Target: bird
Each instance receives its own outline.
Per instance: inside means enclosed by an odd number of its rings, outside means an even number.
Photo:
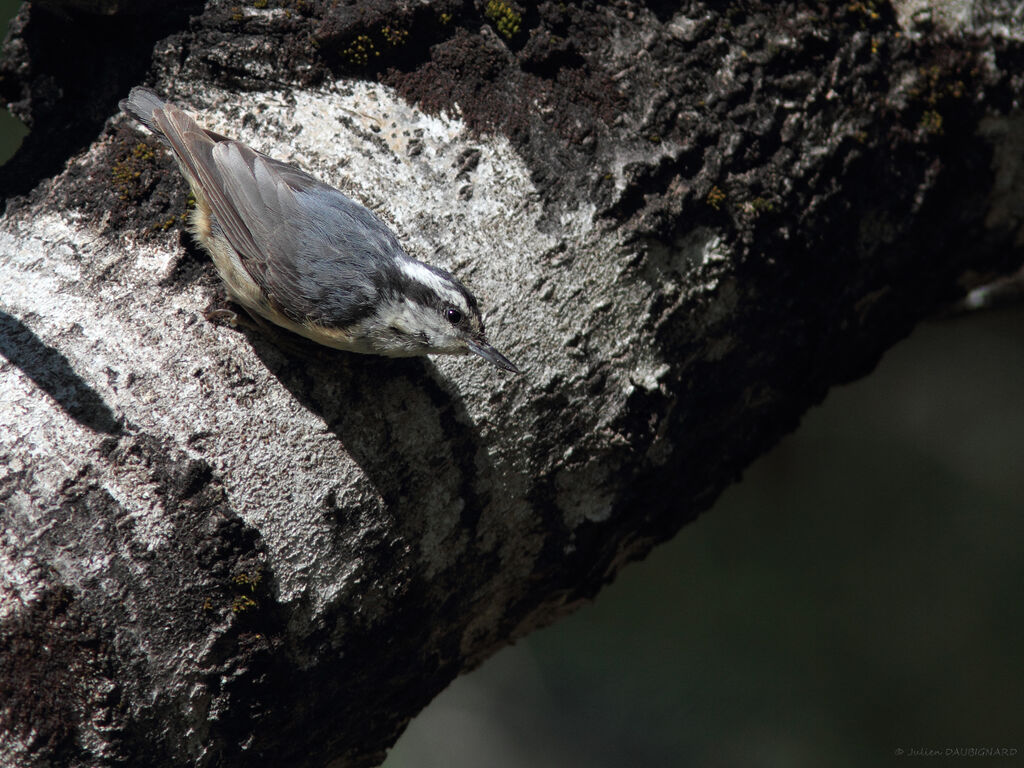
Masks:
[[[193,117],[149,88],[139,86],[118,104],[122,110],[151,131],[172,153],[196,200],[189,222],[193,237],[210,255],[231,299],[252,314],[328,347],[352,352],[397,357],[472,353],[508,372],[519,373],[519,369],[487,341],[478,301],[466,287],[449,272],[407,255],[393,232],[377,215],[336,189],[295,166],[269,157],[245,144],[201,127]]]

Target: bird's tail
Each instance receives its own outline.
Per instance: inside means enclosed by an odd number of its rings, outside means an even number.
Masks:
[[[134,87],[130,92],[129,97],[118,102],[120,109],[130,115],[159,137],[166,141],[163,131],[158,126],[154,117],[154,111],[162,108],[167,104],[155,91],[146,87]]]

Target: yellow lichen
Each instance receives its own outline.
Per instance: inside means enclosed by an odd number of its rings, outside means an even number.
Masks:
[[[351,45],[342,51],[342,54],[349,63],[355,66],[365,66],[369,63],[371,56],[379,56],[380,52],[376,49],[371,38],[363,33],[355,37]]]
[[[943,120],[942,116],[938,111],[931,109],[924,112],[919,123],[922,130],[926,133],[932,135],[939,135],[943,133]]]
[[[748,203],[745,206],[748,212],[755,214],[770,213],[774,211],[776,207],[774,202],[772,200],[762,197],[756,197]]]
[[[726,197],[726,193],[717,186],[713,186],[707,195],[706,200],[707,204],[716,210],[719,210]]]
[[[149,145],[140,142],[133,148],[132,155],[135,159],[148,161],[155,158],[155,152]]]
[[[235,613],[242,613],[250,610],[256,607],[257,605],[256,601],[247,596],[241,595],[235,597],[232,604],[232,611]]]
[[[847,8],[850,12],[863,14],[873,21],[880,19],[880,14],[877,8],[878,3],[874,0],[868,0],[864,2],[858,1],[849,3]]]
[[[152,233],[165,232],[176,224],[185,220],[187,215],[183,213],[177,216],[171,216],[161,222],[151,225],[150,230]]]
[[[262,578],[262,574],[258,571],[251,573],[245,572],[241,572],[235,575],[232,580],[237,585],[247,587],[253,593],[260,582]]]
[[[128,157],[113,163],[111,170],[111,181],[121,200],[127,200],[136,196],[140,192],[138,182],[141,176],[144,166],[155,157],[155,151],[148,145],[140,141],[135,146]]]
[[[511,6],[502,0],[489,0],[485,9],[485,16],[493,22],[500,34],[509,39],[513,37],[519,32],[522,19],[521,15]]]
[[[381,30],[382,35],[389,45],[393,47],[398,47],[404,44],[408,37],[408,31],[399,27],[384,26]]]

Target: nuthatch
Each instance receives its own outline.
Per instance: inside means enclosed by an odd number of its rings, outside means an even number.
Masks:
[[[299,169],[257,152],[247,145],[202,128],[193,118],[149,89],[136,86],[119,106],[169,146],[197,201],[189,224],[196,239],[209,253],[233,300],[254,314],[326,346],[349,351],[399,357],[432,354],[476,354],[506,371],[518,372],[517,368],[487,342],[477,300],[452,274],[408,256],[390,229],[371,211]]]

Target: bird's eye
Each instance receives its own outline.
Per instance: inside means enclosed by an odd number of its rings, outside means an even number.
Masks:
[[[452,325],[457,325],[463,320],[463,315],[461,311],[453,307],[449,307],[445,309],[444,314],[445,319]]]

